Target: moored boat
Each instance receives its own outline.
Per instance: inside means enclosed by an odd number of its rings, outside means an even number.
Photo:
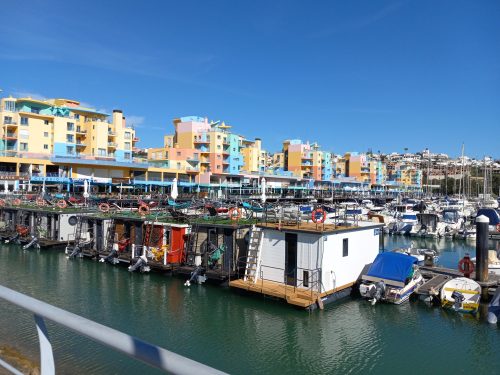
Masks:
[[[370,300],[373,306],[379,300],[385,302],[396,304],[400,304],[408,300],[417,287],[423,284],[424,280],[417,266],[417,258],[405,254],[394,252],[379,253],[366,274],[362,276],[362,282],[359,288],[361,296]]]
[[[481,288],[479,284],[473,280],[465,277],[460,277],[448,281],[443,286],[440,293],[442,308],[449,308],[462,313],[470,313],[475,314],[479,307]]]

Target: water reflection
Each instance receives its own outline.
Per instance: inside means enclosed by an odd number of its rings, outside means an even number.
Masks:
[[[498,330],[477,319],[470,318],[416,301],[398,306],[379,304],[375,306],[358,299],[350,299],[328,306],[325,310],[309,313],[291,308],[274,300],[240,294],[226,288],[210,285],[183,287],[184,279],[156,274],[131,274],[125,268],[84,260],[67,260],[62,253],[50,252],[24,252],[9,246],[0,246],[0,283],[43,300],[228,372],[242,374],[265,373],[348,373],[353,374],[399,372],[416,373],[431,369],[433,373],[468,372],[495,373],[500,365],[500,358],[493,353],[500,343]],[[80,373],[107,374],[156,373],[152,369],[49,323],[49,332],[53,340],[59,373],[73,373],[76,367]],[[10,344],[37,357],[36,334],[32,317],[5,303],[0,302],[0,346],[7,337]],[[383,245],[388,250],[409,245],[412,240],[420,247],[427,247],[439,251],[441,264],[452,267],[465,252],[473,254],[474,246],[464,241],[460,242],[385,236]]]

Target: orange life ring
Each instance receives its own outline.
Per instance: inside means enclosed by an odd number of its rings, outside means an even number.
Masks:
[[[326,213],[323,209],[319,208],[317,209],[315,209],[312,213],[312,221],[315,223],[324,223],[324,222],[326,219]],[[317,216],[320,215],[320,217]]]
[[[150,209],[148,205],[145,203],[141,203],[139,206],[138,211],[141,216],[145,216],[149,214],[150,213]]]
[[[64,200],[62,199],[58,201],[56,205],[60,208],[63,209],[67,207],[67,202]]]
[[[500,232],[500,224],[499,222],[496,226],[497,233],[498,232]]]
[[[15,198],[17,199],[14,199],[12,203],[13,203],[14,206],[19,206],[21,204],[21,200],[19,198]]]
[[[236,221],[240,219],[242,215],[241,209],[237,207],[231,207],[233,208],[229,209],[228,214],[230,218],[232,221]]]
[[[39,197],[36,200],[36,202],[37,206],[41,207],[45,206],[45,200],[43,198]]]
[[[474,264],[469,257],[465,257],[461,259],[458,264],[458,271],[464,274],[470,275],[470,274],[474,272]]]
[[[5,201],[4,199],[0,199],[0,207],[4,207],[6,202]]]
[[[100,203],[98,207],[101,212],[105,213],[109,212],[110,208],[109,204],[107,203]]]
[[[20,234],[22,236],[26,236],[29,232],[29,228],[23,225],[16,225],[16,232]]]

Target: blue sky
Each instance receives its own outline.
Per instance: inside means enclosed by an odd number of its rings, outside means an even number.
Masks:
[[[467,154],[479,157],[487,155],[499,158],[500,89],[500,1],[255,1],[46,1],[12,1],[3,5],[0,27],[0,88],[7,94],[74,98],[99,109],[123,109],[126,116],[137,126],[141,147],[161,146],[164,134],[173,132],[171,120],[179,116],[198,115],[228,122],[236,132],[249,138],[262,137],[266,150],[278,151],[284,138],[295,138],[319,142],[324,148],[335,152],[377,150],[384,152],[402,151],[406,146],[413,152],[428,147],[433,151],[458,155],[463,141]]]

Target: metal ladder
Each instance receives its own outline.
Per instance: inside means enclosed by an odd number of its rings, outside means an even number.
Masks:
[[[244,278],[245,281],[256,283],[257,279],[257,274],[258,264],[260,260],[260,255],[262,240],[262,230],[254,225],[253,225],[251,229],[247,255],[245,271]]]
[[[77,223],[75,228],[74,241],[75,246],[80,244],[81,240],[81,235],[83,224],[83,219],[81,216],[77,216]]]
[[[106,241],[106,251],[108,255],[112,252],[115,239],[116,227],[116,225],[114,219],[111,219],[107,232]]]
[[[186,263],[189,265],[194,265],[195,263],[195,255],[198,242],[199,226],[197,222],[195,222],[191,227],[191,231],[186,249]]]

